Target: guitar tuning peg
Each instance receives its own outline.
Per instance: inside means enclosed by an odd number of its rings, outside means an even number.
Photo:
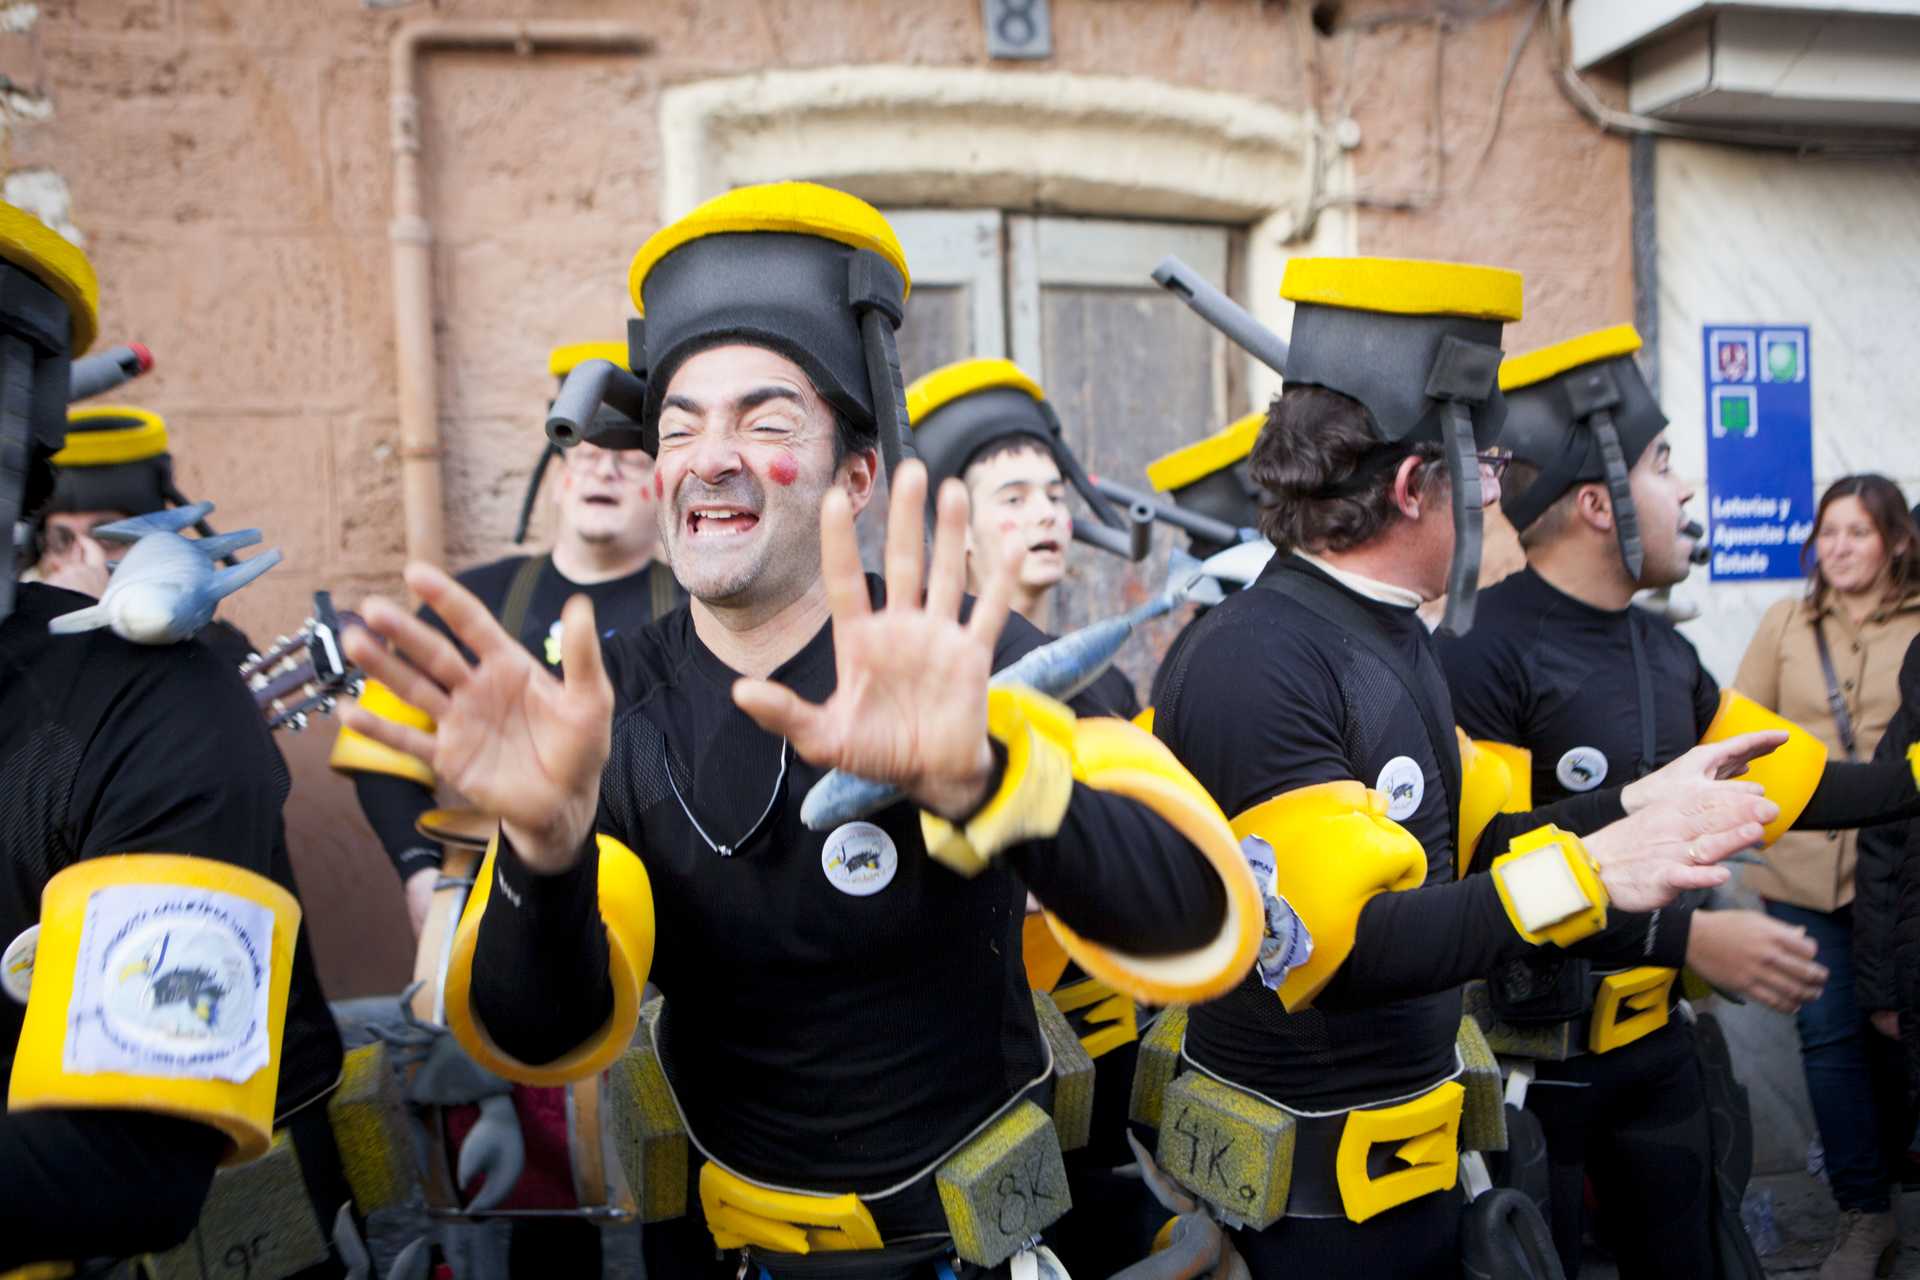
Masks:
[[[345,686],[346,692],[356,699],[360,697],[364,689],[364,676],[357,674],[347,680]]]
[[[291,732],[300,732],[308,726],[308,715],[304,712],[297,712],[288,720],[287,725]]]
[[[330,714],[334,712],[337,701],[335,697],[329,696],[322,699],[318,707],[322,713]]]

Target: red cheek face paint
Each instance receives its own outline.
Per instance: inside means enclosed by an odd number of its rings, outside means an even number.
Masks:
[[[663,474],[656,468],[653,479],[655,480],[653,486],[656,502],[664,497],[665,487]]]
[[[797,478],[799,469],[796,461],[789,455],[782,453],[774,458],[768,468],[768,474],[774,482],[784,487],[793,484]]]

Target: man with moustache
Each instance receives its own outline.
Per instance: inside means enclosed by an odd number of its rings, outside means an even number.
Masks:
[[[736,189],[661,230],[640,249],[629,277],[648,348],[643,436],[658,460],[661,540],[693,606],[600,645],[588,600],[566,606],[563,682],[549,682],[473,596],[427,565],[407,577],[470,654],[387,602],[369,601],[366,619],[394,648],[350,636],[351,655],[437,722],[432,732],[354,714],[355,728],[422,759],[502,822],[455,943],[446,1004],[454,1032],[481,1063],[514,1078],[549,1084],[597,1072],[627,1049],[649,975],[665,994],[665,1010],[645,1028],[695,1148],[682,1219],[650,1224],[643,1237],[650,1275],[1004,1276],[1023,1245],[1064,1208],[1056,1165],[989,1231],[937,1176],[1052,1133],[1040,1108],[1051,1070],[1019,959],[1021,885],[1056,913],[1059,937],[1079,962],[1155,999],[1205,998],[1234,983],[1255,954],[1259,907],[1246,866],[1212,803],[1152,740],[1118,720],[1086,720],[1026,689],[987,690],[989,672],[1039,644],[1037,632],[1008,613],[1007,575],[965,604],[965,488],[944,486],[930,568],[923,567],[924,468],[910,461],[894,474],[884,582],[861,576],[851,519],[873,494],[879,453],[898,456],[901,399],[892,339],[909,288],[903,253],[877,210],[831,189],[796,183]],[[835,767],[895,786],[905,798],[821,833],[799,819],[807,790]]]

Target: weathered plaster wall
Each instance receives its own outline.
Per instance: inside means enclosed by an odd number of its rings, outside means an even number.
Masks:
[[[422,77],[425,171],[433,224],[449,555],[458,566],[502,553],[538,437],[549,345],[622,333],[626,261],[658,219],[663,189],[657,103],[664,87],[761,70],[886,64],[987,67],[978,0],[688,0],[643,4],[595,0],[456,0],[371,12],[348,0],[47,0],[22,32],[0,33],[7,171],[44,170],[61,181],[104,284],[104,333],[150,342],[160,362],[136,398],[169,418],[187,492],[217,501],[223,525],[261,524],[288,560],[237,602],[232,614],[259,639],[296,622],[316,586],[354,600],[367,589],[396,589],[401,547],[389,260],[388,39],[402,19],[432,16],[620,18],[651,31],[657,47],[647,56],[432,54]],[[1054,59],[1031,67],[990,64],[1003,76],[1062,71],[1230,91],[1332,121],[1350,113],[1360,142],[1346,159],[1348,194],[1415,198],[1416,209],[1357,208],[1354,237],[1362,252],[1501,262],[1528,273],[1527,314],[1508,345],[1523,348],[1631,315],[1626,145],[1599,137],[1555,92],[1540,29],[1516,66],[1498,139],[1477,167],[1517,22],[1510,14],[1452,27],[1392,17],[1408,6],[1371,0],[1343,5],[1347,30],[1313,36],[1296,4],[1264,0],[1053,0]],[[395,986],[409,967],[398,896],[345,787],[322,766],[330,727],[286,740],[298,782],[289,817],[323,971],[336,995]],[[1435,66],[1443,155],[1434,194]]]

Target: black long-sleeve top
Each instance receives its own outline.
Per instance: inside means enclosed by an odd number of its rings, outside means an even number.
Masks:
[[[90,598],[39,584],[26,584],[0,632],[0,946],[39,920],[42,887],[52,875],[80,860],[119,853],[185,853],[227,861],[267,876],[298,895],[282,834],[281,806],[289,786],[285,767],[228,656],[200,643],[151,648],[128,644],[104,630],[66,637],[47,634],[48,619],[93,603]],[[31,1261],[121,1255],[170,1247],[190,1231],[226,1141],[217,1131],[192,1121],[136,1111],[51,1109],[0,1115],[0,1270]],[[283,1115],[322,1096],[339,1077],[341,1042],[315,977],[304,927],[297,941],[280,1065],[276,1112]],[[0,1087],[10,1076],[24,1016],[23,1006],[0,995]]]
[[[1188,1057],[1219,1076],[1301,1109],[1333,1109],[1393,1097],[1430,1085],[1453,1071],[1461,984],[1528,950],[1507,919],[1490,877],[1457,875],[1458,762],[1437,753],[1418,707],[1399,675],[1341,625],[1264,586],[1284,575],[1306,575],[1342,592],[1375,620],[1394,650],[1397,668],[1416,680],[1450,735],[1455,721],[1428,632],[1413,609],[1367,600],[1296,556],[1275,556],[1256,583],[1194,622],[1180,639],[1155,683],[1156,731],[1231,816],[1298,787],[1354,778],[1392,797],[1389,814],[1419,840],[1427,856],[1427,882],[1416,890],[1376,895],[1362,908],[1351,953],[1311,1008],[1290,1015],[1256,973],[1223,999],[1192,1009],[1186,1043]],[[1514,836],[1549,821],[1582,835],[1622,816],[1617,790],[1603,789],[1527,813],[1498,815],[1479,840],[1474,865],[1482,866]],[[1639,954],[1650,941],[1643,923],[1605,930],[1580,948],[1595,955]],[[1685,940],[1650,939],[1662,955]]]
[[[726,1164],[758,1179],[826,1191],[877,1191],[931,1162],[1033,1078],[1044,1060],[1021,962],[1020,928],[1026,888],[1084,937],[1139,953],[1175,953],[1212,939],[1224,919],[1224,889],[1201,855],[1167,823],[1138,803],[1077,785],[1058,836],[1011,848],[982,874],[966,880],[925,856],[917,809],[899,802],[868,820],[887,840],[862,894],[826,862],[845,836],[808,831],[798,816],[803,797],[824,772],[797,758],[731,703],[736,675],[700,643],[686,610],[604,646],[618,703],[597,825],[639,855],[650,877],[657,927],[653,979],[668,998],[660,1033],[666,1068],[695,1135]],[[560,877],[537,878],[503,849],[496,893],[483,920],[474,965],[474,1008],[500,1046],[526,1062],[548,1061],[590,1037],[610,1014],[605,933],[595,923],[594,856]],[[836,679],[830,626],[771,677],[814,702],[830,696]],[[996,668],[1037,646],[1042,636],[1015,616],[997,642]]]

